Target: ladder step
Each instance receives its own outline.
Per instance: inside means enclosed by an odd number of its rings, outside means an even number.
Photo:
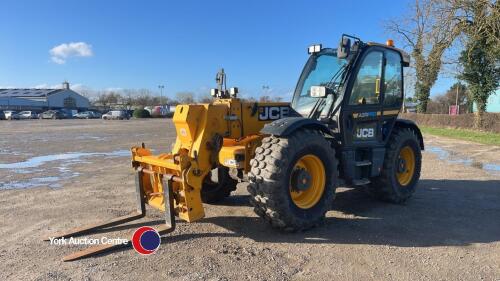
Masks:
[[[361,179],[356,179],[352,181],[355,186],[356,184],[356,186],[369,184],[371,181],[367,178],[363,178]]]
[[[373,163],[369,160],[364,160],[362,161],[356,161],[355,164],[357,167],[364,166],[368,166],[372,164]]]

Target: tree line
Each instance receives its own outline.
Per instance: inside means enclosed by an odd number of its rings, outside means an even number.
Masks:
[[[147,89],[124,89],[117,91],[100,91],[94,94],[90,99],[91,102],[94,107],[110,108],[119,107],[128,109],[143,108],[148,106],[169,105],[174,106],[178,104],[203,103],[208,103],[212,101],[212,97],[209,95],[196,96],[193,92],[178,92],[172,97],[165,95],[162,96],[154,92]],[[252,102],[280,102],[284,100],[280,97],[272,97],[268,95],[263,95],[257,99],[253,97],[244,98],[244,100]]]
[[[483,0],[415,0],[409,13],[398,19],[393,19],[387,23],[388,30],[399,37],[406,45],[402,47],[411,53],[412,65],[416,79],[414,87],[417,104],[417,112],[425,113],[433,110],[433,102],[430,98],[430,92],[443,68],[450,65],[454,67],[453,76],[466,83],[467,89],[465,99],[470,104],[475,103],[477,110],[475,121],[475,127],[482,127],[482,116],[486,109],[487,101],[490,95],[498,89],[500,77],[500,5],[499,1]],[[447,93],[441,99],[446,99]]]

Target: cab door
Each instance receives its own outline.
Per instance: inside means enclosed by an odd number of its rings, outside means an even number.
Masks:
[[[383,48],[375,47],[371,47],[362,54],[358,64],[354,69],[354,73],[348,84],[341,114],[342,116],[342,131],[344,143],[344,148],[367,147],[371,147],[381,145],[383,141],[381,116],[382,112],[382,91],[385,56]]]
[[[403,61],[400,53],[390,49],[386,49],[384,53],[384,68],[383,85],[382,89],[383,93],[381,118],[382,132],[382,139],[384,143],[386,143],[391,133],[398,115],[401,109],[403,98],[403,88],[404,84],[403,73]]]

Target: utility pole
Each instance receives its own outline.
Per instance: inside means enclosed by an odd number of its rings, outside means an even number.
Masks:
[[[158,87],[160,90],[160,106],[162,106],[162,100],[163,90],[165,86],[163,85],[159,85]]]
[[[455,108],[457,116],[459,114],[458,101],[459,90],[460,82],[458,82],[456,88],[456,101]]]

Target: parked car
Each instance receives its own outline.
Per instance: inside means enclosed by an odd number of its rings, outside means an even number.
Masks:
[[[39,116],[33,111],[23,111],[18,113],[20,119],[35,119]]]
[[[105,114],[102,115],[102,119],[107,120],[121,120],[130,119],[130,115],[126,112],[128,111],[120,110],[112,110],[114,111],[110,111]]]
[[[67,115],[61,111],[57,110],[49,110],[44,112],[39,115],[39,119],[63,119],[67,118]]]
[[[4,111],[5,117],[8,120],[17,120],[15,119],[19,120],[20,118],[17,112],[16,111],[12,111],[8,110],[10,111]]]
[[[0,111],[0,120],[6,120],[6,119],[5,115],[3,111]]]
[[[90,111],[83,111],[85,112],[80,112],[75,114],[73,117],[80,119],[86,119],[97,118],[94,112]]]

